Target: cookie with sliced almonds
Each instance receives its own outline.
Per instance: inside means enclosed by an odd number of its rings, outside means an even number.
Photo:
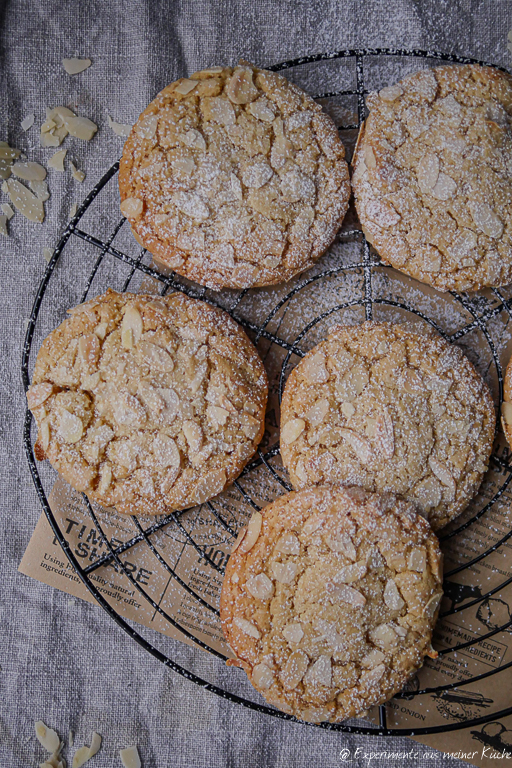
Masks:
[[[281,283],[311,267],[332,243],[347,209],[351,191],[345,151],[333,121],[311,97],[281,76],[243,63],[236,67],[212,67],[176,81],[164,89],[140,116],[125,143],[119,173],[122,213],[129,219],[135,238],[160,260],[180,274],[210,288],[245,288]]]
[[[414,501],[436,531],[462,512],[477,491],[488,465],[494,437],[495,409],[488,387],[460,349],[436,335],[413,332],[406,325],[366,322],[359,326],[334,326],[326,339],[305,355],[287,379],[281,406],[281,455],[295,489],[328,482],[358,484],[372,491],[392,491]]]
[[[238,476],[255,451],[263,433],[268,384],[266,374],[258,353],[242,329],[224,311],[177,293],[165,297],[109,292],[70,310],[70,316],[46,338],[38,354],[27,400],[38,427],[35,455],[50,462],[72,486],[107,507],[112,506],[125,514],[159,514],[200,504],[217,495]]]
[[[418,72],[389,87],[368,96],[369,115],[360,132],[352,180],[357,211],[365,233],[384,261],[405,273],[442,291],[464,291],[508,284],[512,281],[512,80],[510,75],[494,68],[471,64],[444,66]]]
[[[317,487],[284,495],[253,516],[230,556],[223,584],[220,607],[223,632],[237,659],[227,662],[244,669],[253,685],[272,705],[303,720],[340,722],[392,697],[421,666],[426,655],[432,655],[431,638],[442,594],[442,560],[437,538],[412,504],[391,494],[372,494],[360,488]]]
[[[510,447],[512,448],[512,358],[507,365],[504,381],[504,392],[503,401],[501,407],[501,423],[505,436]]]

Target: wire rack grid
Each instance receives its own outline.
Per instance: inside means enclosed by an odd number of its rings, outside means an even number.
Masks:
[[[22,356],[22,376],[25,389],[29,386],[29,368],[34,351],[32,342],[44,296],[51,292],[57,265],[66,255],[72,258],[71,245],[77,238],[93,248],[95,255],[80,300],[86,300],[104,260],[110,258],[127,266],[128,272],[121,290],[129,290],[135,275],[150,277],[159,283],[162,294],[176,290],[226,309],[254,340],[282,353],[275,384],[279,399],[289,370],[308,350],[310,332],[321,329],[330,318],[351,310],[360,310],[365,320],[372,320],[377,310],[407,313],[428,324],[450,342],[461,342],[476,330],[485,341],[497,383],[497,398],[501,404],[503,393],[502,361],[489,324],[500,315],[512,316],[512,303],[502,290],[493,289],[492,299],[480,302],[466,295],[453,293],[442,299],[456,304],[468,319],[460,328],[449,330],[417,298],[422,289],[414,280],[407,283],[415,288],[405,297],[378,295],[374,285],[381,275],[393,273],[370,248],[361,231],[355,228],[344,229],[338,236],[335,264],[302,276],[273,304],[260,321],[254,322],[243,309],[247,294],[257,295],[259,290],[230,292],[228,304],[220,302],[216,294],[171,274],[164,274],[150,265],[144,249],[134,258],[115,243],[127,220],[121,219],[105,238],[84,230],[80,223],[92,203],[103,194],[116,195],[119,163],[115,163],[91,191],[63,233],[38,288],[27,329]],[[92,522],[101,535],[106,552],[87,567],[80,563],[50,507],[44,482],[35,460],[33,449],[33,418],[27,409],[24,427],[24,443],[30,471],[40,502],[55,535],[75,571],[95,599],[117,624],[147,651],[169,668],[215,694],[254,710],[287,720],[294,720],[291,716],[210,682],[185,668],[159,648],[119,614],[98,589],[91,576],[101,565],[112,564],[125,573],[134,588],[160,616],[193,642],[221,659],[226,657],[168,614],[134,578],[120,557],[142,542],[167,573],[205,610],[218,617],[218,609],[170,566],[151,537],[172,523],[175,530],[215,572],[222,576],[223,569],[185,525],[182,512],[174,512],[145,528],[135,517],[136,535],[115,546],[102,528],[102,523],[88,499],[83,497]],[[389,49],[356,49],[326,53],[281,63],[269,68],[275,71],[293,69],[307,73],[308,68],[332,62],[346,62],[355,81],[352,87],[321,92],[314,97],[326,105],[350,103],[355,119],[339,125],[342,137],[355,133],[365,118],[365,100],[374,65],[384,59],[400,62],[423,59],[427,66],[439,61],[463,64],[483,62],[433,51]],[[350,275],[360,276],[360,293],[335,302],[319,314],[311,317],[292,338],[280,333],[278,319],[284,308],[294,301],[301,303],[307,290],[320,289],[333,277],[343,282]],[[475,726],[512,714],[512,707],[459,722],[400,728],[388,726],[385,706],[380,706],[377,724],[365,724],[358,720],[339,724],[319,723],[316,727],[367,734],[396,735],[422,735]],[[249,512],[260,507],[243,482],[256,469],[263,469],[282,492],[290,489],[284,470],[274,461],[279,455],[278,443],[260,449],[233,486]],[[444,545],[475,524],[496,507],[512,478],[512,468],[506,458],[495,453],[491,459],[502,475],[501,487],[478,510],[440,538]],[[510,662],[500,667],[460,682],[403,692],[394,698],[405,699],[432,694],[439,695],[482,680],[512,666]],[[490,547],[445,572],[445,579],[463,571],[488,557],[512,537],[511,529],[505,531]],[[226,518],[213,501],[206,506],[229,540],[234,540],[243,521]],[[512,583],[512,576],[469,602],[445,612],[445,617],[479,604]],[[440,655],[455,654],[475,643],[472,640],[439,650]],[[512,627],[511,620],[478,637],[480,642]],[[351,260],[345,258],[345,251],[351,244],[360,256]]]

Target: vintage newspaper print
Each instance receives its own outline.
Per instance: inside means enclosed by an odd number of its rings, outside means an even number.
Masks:
[[[234,485],[210,503],[163,520],[148,518],[135,520],[94,506],[95,523],[83,499],[58,480],[50,499],[54,514],[81,565],[91,567],[90,578],[119,614],[168,635],[227,656],[230,652],[222,636],[217,611],[223,572],[234,538],[255,508],[263,506],[286,490],[288,481],[277,453],[280,393],[288,375],[302,354],[324,338],[330,325],[359,323],[370,315],[374,320],[413,323],[417,329],[430,326],[442,331],[453,342],[459,344],[489,384],[498,404],[502,371],[512,353],[510,317],[502,303],[510,298],[505,288],[469,296],[442,295],[381,265],[372,270],[371,285],[361,266],[361,244],[342,234],[328,254],[310,272],[286,285],[249,292],[236,302],[235,315],[261,331],[249,331],[266,365],[270,383],[267,429],[259,454]],[[440,655],[408,683],[406,690],[387,705],[388,726],[411,729],[461,724],[511,707],[512,673],[512,560],[508,535],[512,528],[512,492],[509,450],[501,434],[497,440],[488,473],[478,494],[464,514],[439,534],[445,555],[445,593],[434,644]],[[495,722],[418,738],[421,743],[455,754],[482,768],[496,763],[489,750],[512,750],[512,718],[498,718]],[[42,517],[20,567],[23,572],[66,591],[91,599],[59,548],[46,521]],[[214,299],[226,307],[233,307],[233,293],[221,292]],[[364,294],[373,301],[361,307]],[[440,686],[436,693],[417,693]],[[129,573],[123,573],[118,560],[124,564]],[[118,556],[112,556],[107,540]]]

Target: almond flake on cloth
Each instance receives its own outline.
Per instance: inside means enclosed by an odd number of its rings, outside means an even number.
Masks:
[[[63,66],[68,75],[73,75],[78,74],[90,67],[92,63],[90,59],[68,58],[62,60]]]
[[[123,137],[127,137],[130,133],[133,126],[129,124],[124,124],[114,121],[108,114],[107,118],[109,127],[113,130],[116,135]]]
[[[25,131],[29,130],[33,125],[35,121],[35,116],[33,113],[29,115],[21,122],[21,126],[24,131]]]
[[[139,754],[136,746],[131,746],[125,749],[120,750],[120,754],[122,765],[123,763],[124,768],[141,768],[141,763]]]

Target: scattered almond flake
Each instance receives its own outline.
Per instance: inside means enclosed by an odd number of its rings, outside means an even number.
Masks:
[[[0,215],[0,234],[4,236],[8,236],[8,232],[6,223],[7,221],[7,216],[5,215]]]
[[[0,206],[3,212],[9,221],[14,215],[14,211],[8,203],[4,203]]]
[[[48,186],[46,181],[29,181],[29,186],[36,196],[39,199],[43,202],[47,200],[49,196]]]
[[[10,147],[5,141],[0,144],[0,158],[7,160],[15,160],[21,155],[21,151]]]
[[[11,176],[11,171],[14,160],[18,158],[21,154],[19,150],[13,149],[9,146],[7,142],[0,142],[0,179],[7,179]]]
[[[253,513],[253,514],[249,522],[243,538],[239,545],[240,551],[245,554],[249,552],[256,542],[260,534],[263,520],[261,513],[257,511]]]
[[[123,137],[127,137],[130,133],[133,125],[119,123],[112,120],[110,116],[107,114],[108,123],[109,127],[113,130],[116,135]]]
[[[97,125],[92,121],[87,118],[79,116],[80,117],[66,117],[64,120],[65,127],[71,136],[88,141],[92,139],[97,130]]]
[[[74,179],[81,183],[84,181],[86,175],[84,171],[80,170],[77,169],[77,168],[72,161],[69,161],[69,163],[72,175]]]
[[[64,121],[67,119],[75,117],[74,113],[66,107],[61,106],[53,109],[46,109],[46,119],[40,129],[40,143],[42,147],[58,147],[68,134],[68,129]]]
[[[122,763],[125,768],[141,768],[141,763],[137,747],[131,746],[125,749],[120,750],[120,755]]]
[[[68,734],[68,738],[69,746],[72,747],[73,747],[74,743],[74,735],[72,730],[70,730]],[[69,605],[72,601],[73,603],[75,602],[70,600],[68,603]]]
[[[76,215],[78,208],[78,204],[76,203],[74,203],[71,208],[70,211],[70,218],[74,218]]]
[[[53,250],[50,248],[44,247],[43,250],[43,257],[47,263],[49,263],[51,259],[53,254]]]
[[[6,191],[15,208],[19,210],[25,217],[32,221],[40,223],[44,222],[44,209],[42,201],[36,197],[33,193],[17,180],[9,179],[5,182],[6,190],[2,184],[2,190]]]
[[[60,150],[53,154],[48,163],[48,167],[52,168],[55,170],[62,172],[64,171],[64,159],[67,152],[65,148],[64,150]]]
[[[47,173],[45,168],[38,163],[28,161],[22,162],[18,162],[14,163],[11,169],[12,173],[18,178],[27,181],[43,181],[46,177]]]
[[[91,66],[91,60],[87,58],[86,59],[72,58],[65,58],[61,61],[67,74],[72,75],[78,74],[86,69]]]
[[[35,116],[33,113],[29,115],[21,122],[21,126],[24,131],[25,131],[29,130],[33,125],[35,121]]]
[[[60,739],[56,731],[47,727],[43,721],[35,721],[35,730],[36,736],[40,743],[47,752],[54,753],[58,751],[60,747]]]
[[[72,768],[80,768],[99,751],[102,742],[102,738],[98,733],[94,732],[93,733],[90,746],[84,746],[79,748],[74,755],[72,763]]]

